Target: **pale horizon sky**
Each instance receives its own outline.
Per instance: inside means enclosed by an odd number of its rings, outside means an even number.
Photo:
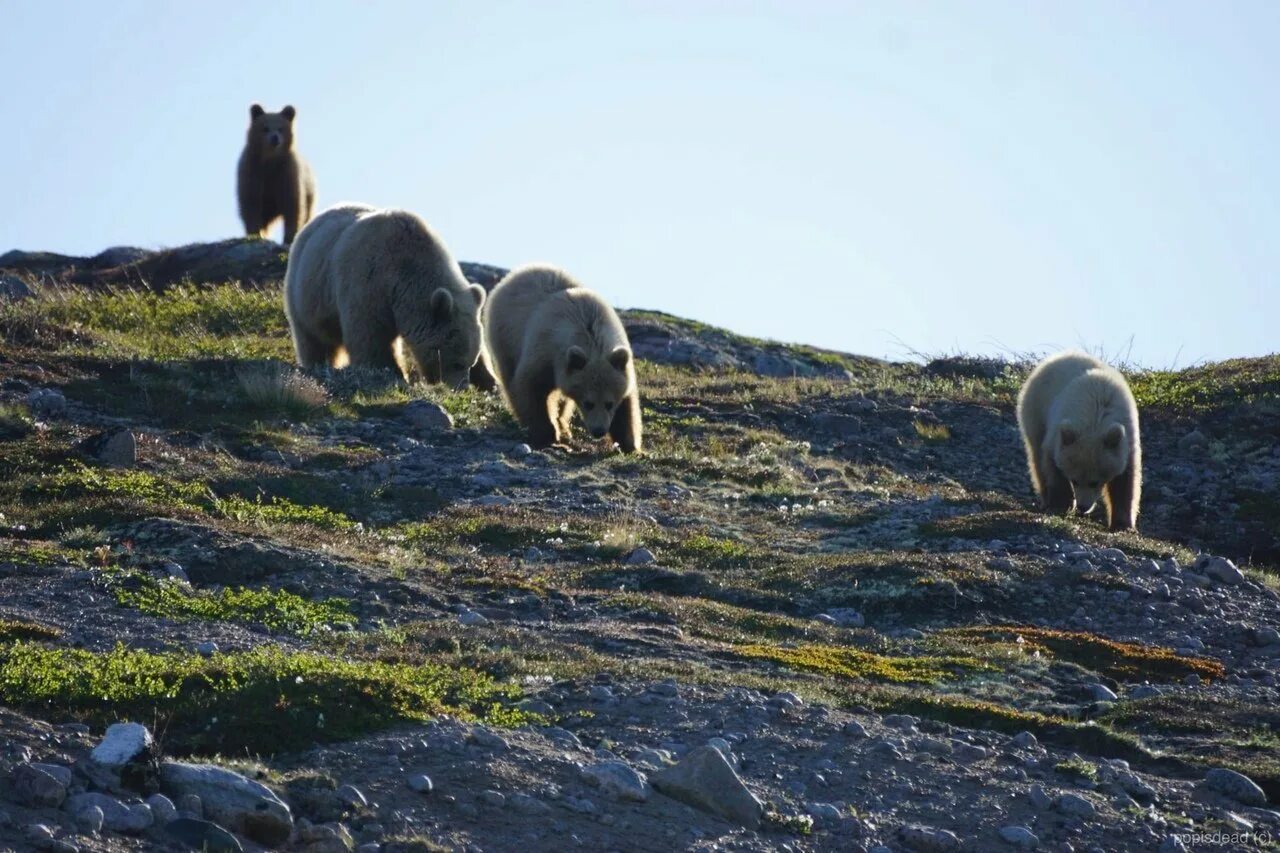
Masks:
[[[347,200],[412,209],[434,225],[459,259],[511,266],[534,260],[557,263],[620,307],[654,308],[747,334],[896,359],[914,352],[1023,353],[1076,345],[1153,368],[1280,351],[1280,175],[1275,84],[1280,77],[1280,4],[1269,2],[866,2],[435,2],[191,3],[4,0],[0,50],[10,74],[0,91],[0,113],[11,120],[0,137],[0,253],[15,248],[90,255],[112,245],[170,246],[240,235],[233,176],[252,104],[297,107],[297,147],[317,172],[319,209]]]

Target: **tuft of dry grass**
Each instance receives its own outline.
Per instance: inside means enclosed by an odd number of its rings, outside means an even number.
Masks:
[[[236,373],[239,383],[250,404],[259,409],[300,417],[312,414],[326,407],[329,402],[328,392],[317,380],[296,370],[277,363],[242,368]]]

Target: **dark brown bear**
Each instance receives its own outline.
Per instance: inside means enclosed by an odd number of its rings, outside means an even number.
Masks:
[[[295,107],[287,106],[279,113],[267,113],[258,103],[250,107],[251,122],[245,147],[239,159],[237,176],[239,211],[247,235],[263,237],[277,218],[284,219],[284,244],[291,244],[299,230],[311,217],[315,199],[315,184],[310,168],[294,149],[293,121],[296,115]]]

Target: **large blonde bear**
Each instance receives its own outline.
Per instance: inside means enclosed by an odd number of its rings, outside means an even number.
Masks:
[[[609,435],[625,453],[642,450],[642,427],[640,403],[629,339],[616,313],[598,294],[580,285],[562,270],[535,264],[512,271],[493,289],[485,310],[485,337],[501,388],[516,417],[528,432],[530,445],[543,448],[568,437],[575,407],[580,412],[587,430],[595,439]]]
[[[1017,414],[1024,441],[1032,481],[1046,511],[1061,513],[1075,509],[1088,513],[1100,499],[1106,504],[1110,529],[1136,529],[1141,493],[1141,451],[1137,405],[1125,379],[1117,370],[1084,353],[1069,351],[1045,359],[1031,372],[1018,397]]]
[[[290,249],[285,279],[285,305],[298,363],[307,368],[338,366],[343,349],[352,366],[401,370],[402,349],[416,362],[426,380],[463,388],[480,357],[484,346],[479,312],[486,298],[483,287],[469,284],[443,242],[421,218],[408,211],[345,203],[325,210],[302,229]]]

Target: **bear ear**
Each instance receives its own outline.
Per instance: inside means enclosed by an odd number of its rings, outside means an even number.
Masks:
[[[445,288],[439,288],[433,293],[430,303],[430,309],[433,317],[437,319],[447,319],[452,315],[454,307],[454,301],[452,296]]]
[[[588,361],[587,356],[584,350],[577,346],[571,346],[567,351],[567,368],[570,373],[580,370],[586,367]]]
[[[487,293],[483,287],[477,284],[469,285],[469,290],[476,303],[476,307],[478,308],[482,307],[485,301]]]
[[[289,121],[293,121],[296,116],[296,109],[291,105],[286,105],[281,112]]]
[[[1103,444],[1107,449],[1114,450],[1118,448],[1126,435],[1126,430],[1123,424],[1116,423],[1109,426],[1104,435],[1103,440]]]
[[[625,347],[619,346],[612,351],[609,357],[610,362],[618,371],[624,371],[631,360],[631,352]]]
[[[1079,435],[1075,427],[1064,423],[1059,428],[1060,443],[1064,446],[1069,446],[1075,443],[1078,439]]]
[[[265,109],[259,104],[255,103],[250,106],[250,113],[251,119],[256,119],[265,114]]]

